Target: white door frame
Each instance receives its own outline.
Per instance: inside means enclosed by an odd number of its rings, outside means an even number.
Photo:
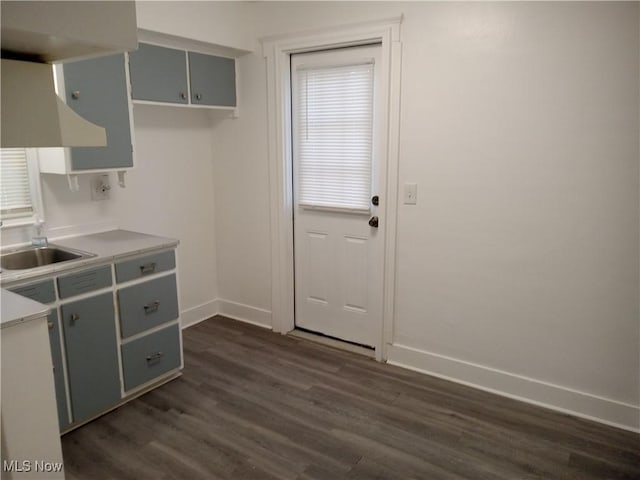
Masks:
[[[382,56],[382,88],[387,90],[386,123],[383,154],[387,155],[386,184],[380,192],[381,205],[384,209],[384,214],[386,233],[384,241],[384,281],[382,325],[376,349],[376,360],[387,360],[387,346],[392,343],[393,330],[396,263],[396,231],[397,215],[401,58],[400,27],[402,16],[390,19],[336,28],[318,30],[305,33],[268,37],[261,39],[267,70],[268,148],[270,194],[272,293],[272,325],[275,332],[286,333],[294,329],[294,279],[292,165],[290,125],[290,54],[371,43],[380,43]]]

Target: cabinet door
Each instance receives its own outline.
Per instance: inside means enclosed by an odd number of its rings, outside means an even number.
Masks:
[[[54,309],[48,318],[49,337],[53,366],[54,381],[58,415],[60,430],[64,430],[70,423],[67,408],[67,402],[64,375],[59,324],[57,309]]]
[[[69,106],[85,119],[106,129],[107,147],[75,147],[71,149],[71,161],[73,170],[117,168],[133,167],[132,145],[129,112],[129,108],[124,55],[120,54],[100,58],[64,64],[63,69],[67,102]]]
[[[141,43],[137,51],[131,53],[129,64],[133,99],[140,100],[187,104],[188,100],[187,73],[186,68],[186,56],[185,51]]]
[[[189,65],[191,88],[191,100],[192,104],[198,104],[236,107],[235,72],[235,61],[234,59],[189,52]]]
[[[63,305],[61,311],[68,367],[71,404],[74,423],[84,421],[117,403],[120,399],[120,383],[114,315],[113,296],[111,292]]]

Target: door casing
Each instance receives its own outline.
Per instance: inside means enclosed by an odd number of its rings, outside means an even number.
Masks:
[[[383,137],[381,154],[386,155],[387,173],[383,188],[380,192],[381,204],[386,220],[386,233],[384,241],[384,290],[382,323],[375,349],[377,361],[386,360],[386,351],[393,338],[394,299],[395,295],[397,214],[401,63],[400,25],[402,17],[335,28],[318,30],[304,34],[280,35],[261,39],[267,72],[268,145],[271,229],[272,301],[272,325],[275,332],[286,333],[294,329],[294,280],[292,166],[291,138],[290,65],[289,59],[291,54],[374,43],[381,43],[381,89],[385,90],[385,110],[380,113],[386,121],[380,133]]]

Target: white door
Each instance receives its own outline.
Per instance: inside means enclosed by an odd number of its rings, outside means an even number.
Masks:
[[[384,183],[384,159],[377,141],[379,128],[380,94],[379,81],[380,45],[367,46],[291,55],[293,186],[294,198],[295,326],[343,340],[374,347],[381,342],[382,324],[384,221],[374,196],[382,203],[381,188]]]

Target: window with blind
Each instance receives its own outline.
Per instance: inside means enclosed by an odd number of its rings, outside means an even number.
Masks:
[[[0,151],[0,218],[6,226],[6,220],[22,219],[26,217],[32,217],[35,213],[33,197],[34,191],[33,183],[29,175],[31,175],[27,150],[23,148],[2,148]]]
[[[372,169],[374,69],[373,62],[360,64],[319,67],[298,67],[295,72],[293,91],[294,96],[293,129],[294,153],[297,157],[298,173],[298,204],[302,206],[369,212]]]

